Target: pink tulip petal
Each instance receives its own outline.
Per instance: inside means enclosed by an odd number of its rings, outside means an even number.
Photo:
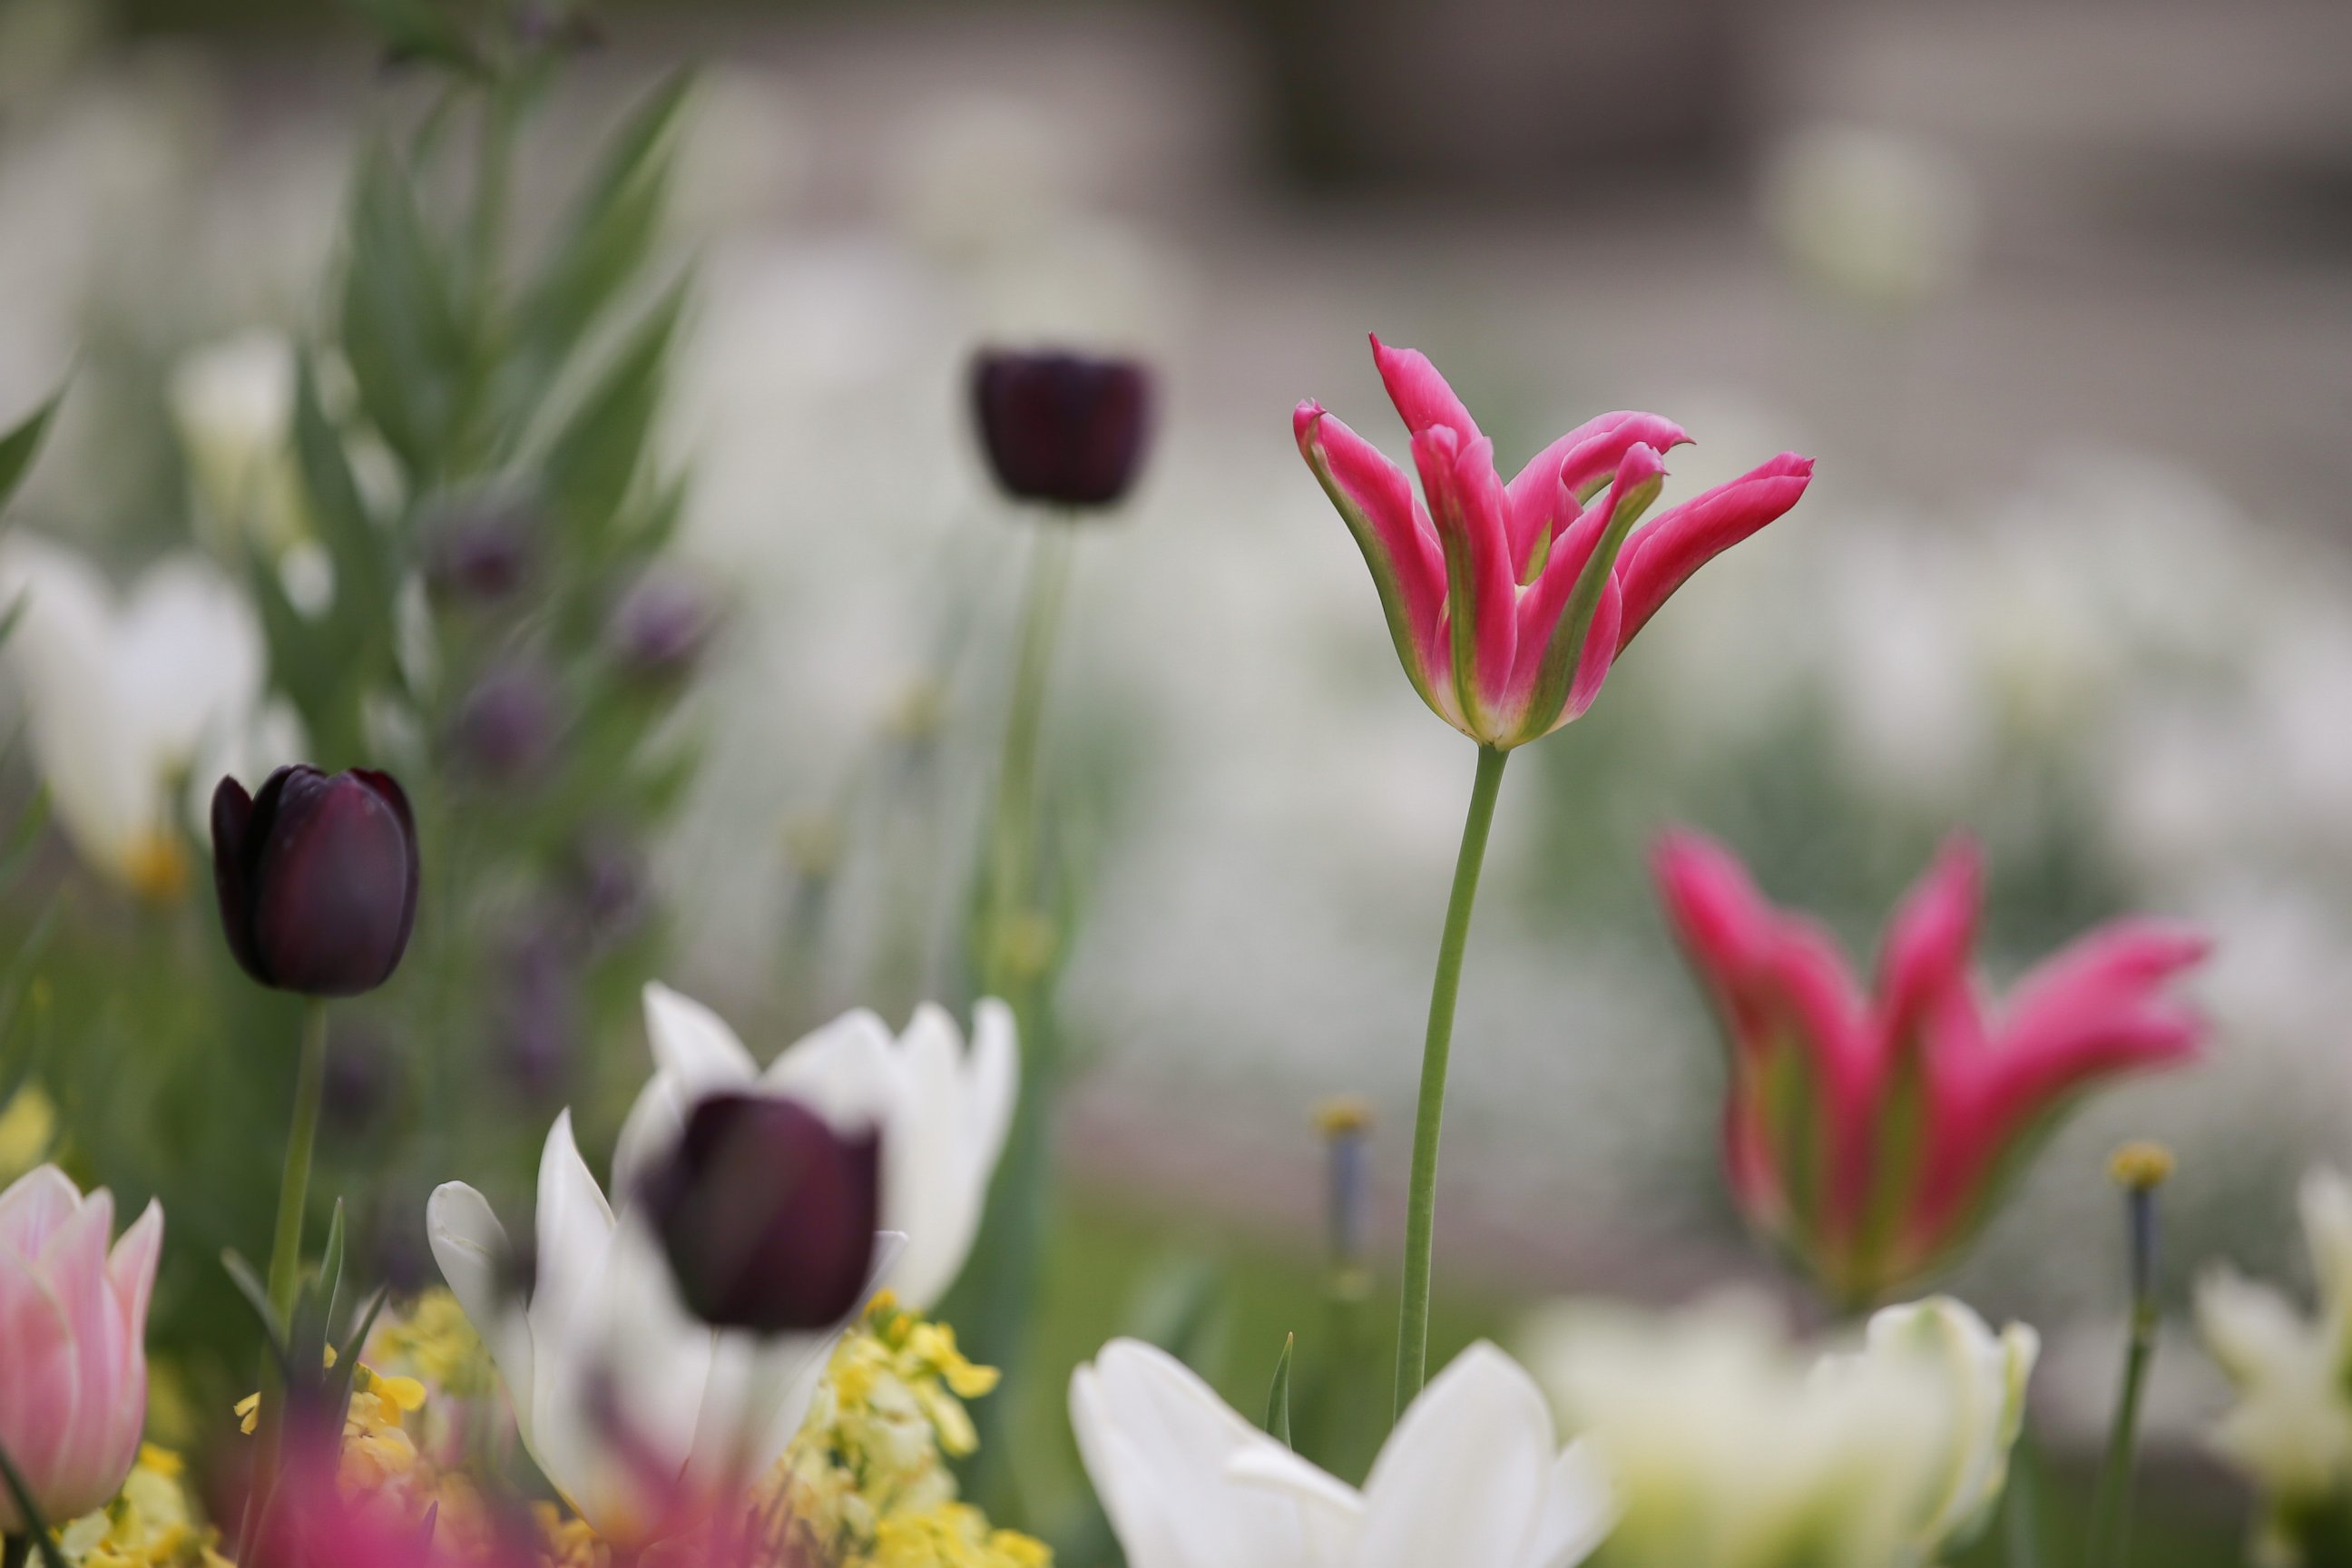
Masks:
[[[1957,834],[1946,842],[1934,862],[1906,896],[1891,920],[1882,952],[1879,983],[1883,1024],[1891,1048],[1900,1049],[1930,1006],[1951,989],[1967,987],[1984,880],[1983,857],[1971,838]]]
[[[56,1495],[63,1443],[79,1415],[79,1394],[73,1326],[61,1301],[37,1272],[0,1263],[0,1363],[7,1371],[0,1380],[0,1443],[6,1444],[36,1500],[45,1505]],[[0,1533],[15,1533],[23,1526],[12,1501],[0,1490]]]
[[[1517,588],[1508,557],[1501,484],[1493,468],[1491,444],[1480,436],[1465,440],[1450,426],[1433,426],[1415,435],[1412,450],[1444,555],[1448,585],[1453,688],[1470,732],[1482,739],[1495,738],[1487,714],[1503,698],[1509,681],[1515,639]]]
[[[1619,647],[1628,645],[1667,598],[1708,560],[1763,528],[1792,507],[1809,484],[1813,460],[1786,452],[1747,475],[1668,510],[1640,530],[1629,542],[1617,568],[1625,600]]]
[[[45,1164],[21,1177],[0,1194],[0,1262],[10,1250],[27,1259],[37,1256],[47,1239],[80,1205],[80,1193],[55,1164]]]
[[[1537,541],[1548,528],[1554,530],[1556,548],[1563,517],[1573,521],[1574,511],[1559,505],[1563,490],[1570,501],[1581,502],[1598,484],[1615,473],[1625,453],[1638,442],[1663,453],[1690,440],[1679,425],[1656,415],[1635,411],[1617,411],[1596,416],[1552,442],[1526,465],[1507,485],[1515,566],[1523,581]]]
[[[1436,426],[1451,428],[1465,446],[1480,439],[1481,433],[1467,410],[1427,357],[1416,351],[1389,347],[1374,334],[1370,336],[1378,371],[1391,400],[1412,436],[1418,437]]]
[[[1294,413],[1294,432],[1300,450],[1356,539],[1371,572],[1402,664],[1426,700],[1445,681],[1449,658],[1444,630],[1445,584],[1444,561],[1434,531],[1412,493],[1410,480],[1399,467],[1315,402],[1307,402]]]
[[[1604,584],[1572,672],[1565,665],[1574,589],[1594,555],[1615,531],[1622,548],[1623,532],[1654,492],[1664,469],[1657,451],[1637,443],[1627,450],[1605,498],[1581,515],[1559,542],[1538,581],[1520,597],[1511,701],[1530,715],[1522,738],[1529,739],[1583,711],[1597,693],[1619,647],[1615,630],[1622,611],[1613,574]]]

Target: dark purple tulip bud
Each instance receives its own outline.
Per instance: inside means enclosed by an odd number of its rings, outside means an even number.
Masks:
[[[798,1102],[770,1096],[730,1094],[707,1098],[694,1107],[674,1152],[646,1179],[642,1196],[688,1308],[712,1326],[772,1333],[820,1329],[837,1322],[861,1305],[873,1264],[879,1208],[879,1137],[874,1130],[845,1135]]]
[[[355,995],[381,985],[397,967],[413,930],[419,883],[418,847],[411,809],[398,783],[383,773],[356,769],[330,775],[306,764],[278,768],[251,797],[235,778],[223,778],[213,797],[212,818],[215,885],[228,945],[245,971],[264,985],[319,996]]]
[[[487,672],[460,702],[454,723],[454,741],[458,755],[476,773],[498,783],[516,783],[538,772],[553,752],[561,728],[558,694],[552,678],[537,663],[523,661],[499,666]]]
[[[1150,434],[1151,391],[1149,374],[1139,362],[1089,358],[1069,353],[988,351],[975,360],[973,385],[978,421],[990,463],[1001,486],[1014,497],[1076,509],[1109,506],[1125,497],[1141,467]]]
[[[652,680],[671,680],[688,673],[698,660],[716,626],[717,617],[710,597],[696,585],[674,575],[650,575],[625,592],[614,608],[608,635],[615,659],[633,673]]]
[[[529,504],[515,498],[471,498],[447,507],[425,526],[425,570],[433,595],[445,603],[492,605],[510,599],[528,582],[536,561],[539,529],[536,513]]]

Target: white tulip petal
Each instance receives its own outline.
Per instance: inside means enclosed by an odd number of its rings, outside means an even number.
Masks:
[[[800,1100],[842,1128],[886,1123],[901,1101],[901,1075],[894,1038],[880,1018],[866,1009],[850,1011],[788,1047],[770,1067],[761,1080],[765,1088]]]
[[[1352,1488],[1286,1448],[1271,1443],[1241,1450],[1228,1464],[1227,1476],[1236,1484],[1286,1495],[1297,1506],[1300,1523],[1311,1542],[1307,1563],[1339,1565],[1349,1563],[1361,1537],[1365,1512],[1361,1496]]]
[[[657,1072],[641,1089],[621,1128],[614,1154],[611,1190],[625,1205],[635,1197],[648,1174],[674,1148],[683,1133],[686,1102],[677,1079],[665,1072]]]
[[[553,1342],[570,1339],[572,1327],[604,1274],[615,1223],[614,1214],[577,1149],[569,1110],[560,1114],[547,1139],[539,1173],[536,1223],[536,1274],[529,1312],[534,1340],[544,1356]]]
[[[513,1299],[514,1262],[509,1235],[481,1194],[461,1182],[437,1187],[427,1204],[427,1238],[442,1276],[485,1344],[508,1389],[526,1441],[530,1435],[533,1363],[531,1339],[520,1303]]]
[[[148,570],[134,587],[115,631],[113,656],[130,710],[126,717],[165,767],[184,767],[193,762],[208,730],[226,731],[247,721],[265,681],[265,650],[260,627],[241,593],[217,568],[195,556],[167,557]]]
[[[1280,1447],[1226,1406],[1199,1377],[1168,1353],[1137,1341],[1118,1340],[1108,1344],[1073,1384],[1072,1410],[1083,1456],[1135,1568],[1293,1568],[1308,1562],[1309,1538],[1295,1500],[1234,1482],[1229,1472],[1234,1459],[1249,1448]]]
[[[970,1113],[980,1166],[992,1171],[1008,1135],[1019,1092],[1020,1068],[1017,1024],[1013,1009],[999,998],[982,997],[975,1004],[971,1053],[967,1069],[972,1103]]]
[[[1537,1535],[1558,1450],[1548,1408],[1529,1376],[1491,1343],[1473,1344],[1423,1390],[1401,1420],[1376,1461],[1365,1489],[1366,1521],[1357,1568],[1424,1568],[1434,1563],[1517,1564]]]
[[[1542,1515],[1524,1562],[1524,1568],[1570,1568],[1590,1555],[1608,1535],[1616,1520],[1619,1506],[1606,1468],[1589,1444],[1579,1440],[1561,1452],[1551,1468]]]
[[[687,1102],[716,1089],[748,1084],[757,1076],[756,1063],[732,1030],[708,1006],[656,982],[644,987],[643,1000],[648,1039],[660,1073],[673,1079]]]

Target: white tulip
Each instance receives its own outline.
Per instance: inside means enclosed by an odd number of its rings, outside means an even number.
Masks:
[[[1613,1510],[1608,1488],[1580,1444],[1561,1450],[1539,1391],[1517,1363],[1488,1343],[1471,1346],[1423,1390],[1391,1433],[1361,1491],[1333,1478],[1236,1414],[1180,1361],[1143,1342],[1115,1340],[1073,1375],[1071,1415],[1086,1467],[1132,1568],[1423,1568],[1457,1563],[1486,1568],[1566,1568],[1584,1558],[1608,1531]]]
[[[254,329],[188,353],[172,368],[165,393],[200,507],[226,542],[248,536],[276,551],[287,549],[308,531],[291,444],[297,383],[297,348],[288,337],[268,329]]]
[[[265,645],[253,612],[239,590],[214,566],[193,554],[170,556],[152,566],[121,601],[93,564],[66,547],[22,532],[0,547],[0,607],[22,602],[22,615],[3,650],[27,707],[32,746],[59,821],[86,863],[131,889],[160,898],[178,891],[189,872],[175,814],[176,790],[184,784],[208,791],[218,775],[246,764],[260,733],[275,728],[278,744],[292,742],[290,720],[263,707]]]
[[[508,1235],[479,1192],[459,1182],[440,1186],[428,1203],[428,1237],[441,1272],[488,1349],[509,1390],[521,1438],[551,1485],[607,1542],[625,1550],[692,1525],[722,1488],[772,1467],[801,1426],[843,1324],[821,1331],[761,1337],[711,1330],[687,1311],[650,1226],[625,1202],[617,1215],[577,1151],[568,1110],[558,1119],[545,1143],[537,1193],[535,1277],[525,1302]],[[885,1233],[877,1242],[876,1276],[887,1265],[901,1238]]]
[[[848,1013],[785,1049],[763,1073],[733,1031],[708,1007],[656,983],[645,988],[646,1026],[659,1070],[641,1093],[624,1125],[614,1162],[616,1188],[628,1192],[678,1137],[693,1102],[714,1090],[754,1089],[802,1100],[833,1120],[870,1121],[881,1130],[883,1225],[908,1237],[906,1250],[887,1282],[912,1310],[929,1310],[954,1282],[973,1243],[1014,1107],[1018,1076],[1015,1023],[1009,1006],[991,997],[977,1003],[969,1052],[954,1020],[940,1007],[925,1003],[897,1039],[878,1016],[863,1009]]]
[[[2014,1325],[1998,1340],[1967,1307],[1941,1299],[1877,1314],[1864,1349],[1814,1359],[1788,1344],[1772,1315],[1742,1300],[1723,1300],[1670,1315],[1592,1304],[1555,1307],[1530,1327],[1529,1363],[1609,1472],[1624,1512],[1611,1548],[1612,1563],[1678,1568],[1902,1568],[1933,1562],[1985,1518],[2000,1496],[2037,1343],[2031,1330]]]
[[[2352,1184],[2337,1172],[2319,1168],[2305,1177],[2301,1194],[2302,1219],[2319,1286],[2319,1310],[2308,1317],[2270,1284],[2249,1280],[2224,1265],[2200,1279],[2195,1299],[2196,1319],[2209,1352],[2235,1385],[2240,1398],[2211,1436],[2214,1450],[2261,1489],[2276,1530],[2296,1516],[2352,1508]]]

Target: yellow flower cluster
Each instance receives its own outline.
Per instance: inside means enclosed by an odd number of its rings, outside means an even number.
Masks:
[[[26,1083],[0,1105],[0,1187],[4,1187],[37,1166],[48,1156],[57,1135],[58,1115],[54,1103],[37,1084]]]
[[[119,1496],[104,1509],[67,1523],[57,1534],[67,1561],[79,1568],[232,1568],[215,1550],[216,1533],[198,1525],[185,1489],[183,1462],[177,1453],[145,1444]]]
[[[438,1468],[420,1453],[412,1420],[426,1406],[426,1384],[414,1376],[386,1376],[362,1362],[354,1375],[337,1475],[339,1489],[347,1503],[363,1510],[383,1510],[402,1523],[419,1524],[430,1515],[437,1517],[436,1532],[461,1542],[487,1540],[489,1524],[488,1510],[466,1477]],[[252,1436],[258,1424],[258,1394],[251,1394],[236,1406],[243,1432]],[[330,1346],[326,1362],[332,1366],[336,1353]]]
[[[977,1437],[962,1401],[990,1393],[998,1382],[995,1370],[973,1364],[959,1352],[951,1328],[902,1310],[886,1291],[836,1348],[806,1423],[772,1478],[765,1512],[778,1520],[780,1554],[788,1562],[800,1555],[843,1568],[1048,1568],[1052,1553],[1039,1542],[1013,1531],[992,1529],[980,1510],[957,1500],[954,1479],[946,1461],[972,1452]]]
[[[422,1293],[405,1313],[384,1320],[371,1337],[367,1357],[373,1365],[400,1369],[418,1378],[437,1393],[468,1400],[493,1394],[499,1387],[494,1364],[453,1293],[438,1287]]]

